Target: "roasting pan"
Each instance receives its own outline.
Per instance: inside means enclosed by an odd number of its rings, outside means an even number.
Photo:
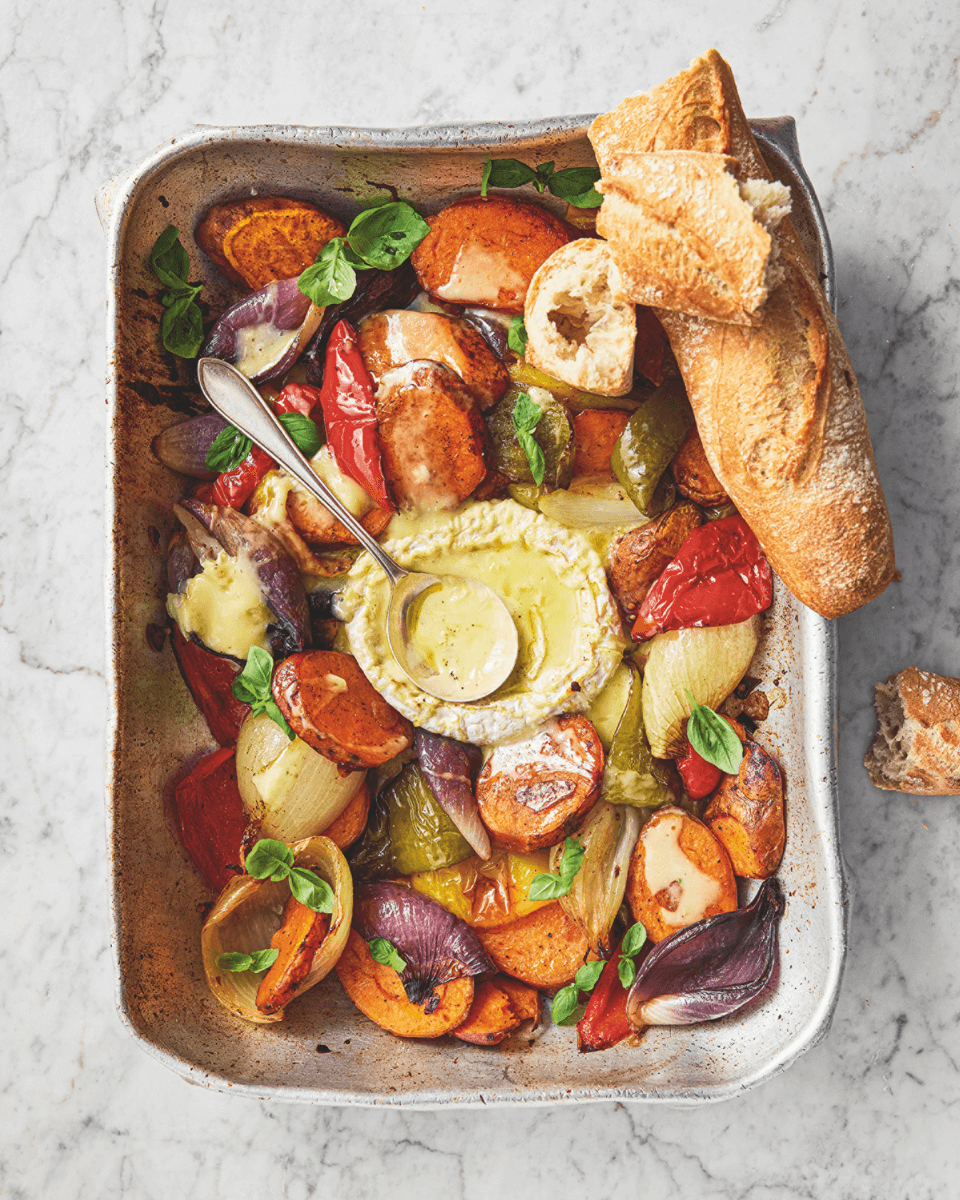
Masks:
[[[487,1049],[448,1039],[411,1042],[391,1036],[357,1012],[333,974],[299,1000],[281,1025],[247,1026],[218,1006],[206,988],[199,947],[201,913],[212,897],[181,851],[167,820],[165,784],[214,745],[177,671],[165,634],[164,557],[182,481],[150,455],[153,436],[203,405],[190,366],[166,354],[159,345],[157,285],[148,268],[148,251],[166,224],[176,224],[212,311],[219,312],[236,293],[193,243],[192,231],[209,205],[230,198],[269,192],[315,200],[349,224],[359,200],[393,188],[427,212],[478,188],[483,161],[490,156],[557,161],[558,168],[594,163],[585,132],[591,117],[579,116],[534,122],[456,125],[398,130],[289,126],[196,129],[158,148],[131,171],[106,183],[96,197],[108,244],[108,284],[107,617],[109,628],[108,832],[113,884],[113,937],[118,969],[118,1007],[125,1024],[147,1052],[192,1083],[261,1098],[318,1103],[420,1107],[618,1100],[691,1104],[729,1098],[781,1071],[826,1034],[837,999],[846,947],[846,897],[839,843],[836,778],[836,636],[834,627],[795,601],[779,583],[754,669],[773,704],[761,738],[784,766],[788,840],[779,874],[788,903],[781,927],[781,969],[774,993],[747,1013],[700,1026],[649,1030],[639,1047],[579,1055],[573,1030],[550,1025]],[[800,162],[793,119],[786,117],[751,122],[772,171],[793,189],[795,223],[833,303],[834,279],[830,243],[817,199]]]

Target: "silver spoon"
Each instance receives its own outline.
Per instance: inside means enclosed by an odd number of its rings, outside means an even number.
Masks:
[[[232,365],[217,358],[205,357],[198,361],[198,377],[202,391],[214,408],[227,420],[260,447],[335,515],[380,565],[390,580],[392,591],[387,617],[387,636],[390,649],[399,666],[417,687],[438,698],[456,702],[476,701],[495,691],[513,672],[519,648],[516,625],[500,597],[484,584],[464,578],[406,571],[396,563],[318,477],[263,398],[247,378]],[[476,677],[460,680],[453,669],[439,672],[426,661],[411,635],[408,623],[412,603],[425,592],[449,581],[455,583],[474,607],[484,605],[492,614],[497,649]]]

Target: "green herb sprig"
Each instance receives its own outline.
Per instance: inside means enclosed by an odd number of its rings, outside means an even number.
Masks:
[[[308,869],[294,866],[293,851],[283,842],[272,839],[259,839],[244,859],[246,874],[258,879],[269,879],[274,882],[288,881],[291,893],[297,901],[318,913],[333,913],[334,893],[329,884],[314,872]]]
[[[265,713],[283,730],[292,742],[295,735],[273,698],[271,687],[274,662],[270,653],[259,647],[251,646],[245,667],[232,684],[232,694],[239,702],[251,704],[251,715],[256,716]]]
[[[559,874],[547,873],[538,873],[533,880],[528,891],[528,899],[534,901],[557,899],[569,893],[573,880],[580,869],[585,855],[585,849],[574,839],[567,836],[561,860]]]
[[[544,452],[533,436],[533,432],[543,414],[541,408],[533,401],[527,393],[519,393],[513,410],[512,421],[519,444],[525,453],[533,476],[534,482],[538,485],[542,484],[545,473],[545,459]]]
[[[190,259],[179,240],[179,231],[174,225],[168,225],[155,242],[150,253],[150,263],[153,273],[166,290],[160,298],[164,309],[160,329],[162,342],[166,349],[179,357],[190,359],[196,357],[203,342],[202,314],[195,300],[202,290],[202,285],[189,284]]]
[[[621,954],[617,969],[620,981],[624,988],[630,988],[636,979],[636,965],[633,960],[639,954],[647,940],[647,933],[643,924],[639,921],[627,930],[621,945]]]
[[[534,169],[516,159],[487,159],[484,165],[481,180],[481,195],[486,199],[489,187],[508,189],[521,187],[532,183],[541,194],[547,189],[554,195],[579,208],[592,208],[599,207],[604,197],[593,186],[600,177],[600,169],[593,167],[568,168],[557,172],[553,161],[541,163]]]
[[[230,424],[218,434],[211,445],[205,460],[209,470],[221,473],[232,471],[246,459],[252,448],[252,441]],[[308,459],[318,452],[322,443],[317,424],[309,417],[296,411],[278,414],[278,419],[295,444]]]
[[[521,358],[525,356],[528,340],[528,336],[522,315],[514,317],[508,330],[508,347]]]
[[[551,1017],[556,1025],[571,1025],[582,1016],[580,993],[591,993],[596,985],[606,964],[603,959],[584,964],[577,972],[573,983],[559,990],[551,1003]]]
[[[351,224],[345,237],[332,239],[320,251],[314,263],[299,276],[298,287],[315,305],[324,306],[339,303],[350,298],[356,289],[356,271],[373,269],[392,270],[404,263],[430,231],[429,225],[409,203],[378,198],[367,203]]]
[[[275,948],[268,948],[248,954],[232,952],[220,955],[217,960],[217,966],[222,969],[237,973],[251,972],[260,973],[268,969],[275,962],[279,955],[279,950]]]
[[[394,969],[398,974],[405,970],[407,964],[393,944],[387,938],[375,937],[368,942],[371,956],[376,962]]]
[[[730,723],[708,706],[696,704],[689,690],[685,689],[685,694],[693,709],[687,723],[686,733],[690,744],[702,758],[727,773],[737,773],[743,757],[742,743]]]

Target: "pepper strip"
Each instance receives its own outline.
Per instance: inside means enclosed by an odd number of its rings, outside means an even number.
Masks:
[[[382,467],[372,380],[358,348],[356,331],[348,321],[340,320],[332,331],[327,348],[323,381],[320,396],[328,443],[341,470],[362,486],[381,509],[393,511]]]
[[[642,605],[632,632],[635,640],[647,639],[664,630],[738,623],[769,607],[772,601],[772,572],[757,539],[741,516],[735,515],[706,523],[691,532],[676,555],[653,584]]]

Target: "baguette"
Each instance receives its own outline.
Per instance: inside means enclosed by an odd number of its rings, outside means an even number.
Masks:
[[[878,720],[877,735],[863,761],[873,782],[878,788],[922,795],[960,795],[960,679],[940,676],[912,666],[876,685],[875,702]]]
[[[775,233],[782,279],[767,298],[758,325],[736,325],[659,308],[655,310],[666,331],[683,378],[710,466],[757,536],[771,564],[795,596],[824,617],[838,617],[859,607],[883,592],[895,573],[892,532],[873,456],[862,399],[836,322],[789,218],[783,218]],[[714,50],[682,73],[644,95],[633,97],[594,122],[589,133],[603,174],[612,173],[627,154],[693,149],[735,158],[740,183],[771,178],[744,116],[730,69]]]

